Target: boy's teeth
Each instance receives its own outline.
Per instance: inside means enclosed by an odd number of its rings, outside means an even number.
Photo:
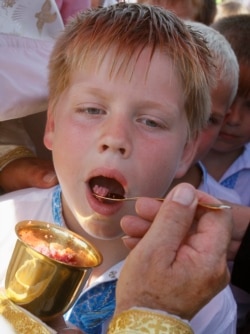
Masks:
[[[112,198],[115,199],[122,199],[125,197],[119,194],[109,192],[109,190],[107,188],[98,186],[99,185],[95,185],[93,188],[93,194],[99,196],[112,199]]]
[[[120,199],[124,198],[124,190],[122,186],[119,182],[114,179],[101,176],[97,177],[95,177],[90,180],[89,184],[93,194],[95,195],[112,199]]]
[[[93,190],[94,194],[105,197],[107,197],[109,193],[109,189],[101,186],[95,185],[93,188]]]

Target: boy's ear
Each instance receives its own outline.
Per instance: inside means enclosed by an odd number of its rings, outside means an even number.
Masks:
[[[44,140],[44,144],[50,151],[52,148],[53,143],[54,127],[54,113],[51,109],[49,106],[47,114],[47,118],[44,135],[43,142]]]
[[[196,155],[197,149],[199,142],[199,136],[195,137],[197,138],[192,139],[187,142],[183,152],[182,157],[175,175],[175,178],[180,178],[185,175],[188,170],[193,163],[194,163],[194,159]]]

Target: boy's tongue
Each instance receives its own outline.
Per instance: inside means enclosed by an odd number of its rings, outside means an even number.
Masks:
[[[97,178],[93,178],[90,182],[90,186],[92,189],[93,194],[104,197],[112,199],[123,199],[124,197],[124,190],[120,183],[114,179],[103,177],[95,177]]]
[[[104,197],[108,197],[109,191],[109,189],[105,187],[96,185],[93,188],[93,190],[94,194]]]

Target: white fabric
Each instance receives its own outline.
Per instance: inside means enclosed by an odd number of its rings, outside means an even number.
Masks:
[[[16,118],[18,118],[47,110],[48,95],[47,82],[48,72],[47,67],[48,61],[54,42],[53,40],[37,40],[25,37],[4,34],[0,34],[0,81],[1,85],[0,94],[1,106],[0,117],[0,121]]]
[[[239,195],[235,190],[231,189],[229,189],[223,186],[218,182],[209,174],[208,174],[206,169],[204,165],[200,162],[199,161],[199,165],[202,172],[202,181],[198,188],[198,189],[203,191],[219,199],[220,200],[224,200],[233,203],[238,204],[242,204],[241,199]]]
[[[230,176],[236,173],[239,173],[234,189],[239,195],[241,199],[243,205],[250,206],[250,143],[248,143],[245,147],[244,151],[233,163],[224,174],[219,181],[220,183]]]
[[[65,28],[58,8],[54,0],[19,0],[17,1],[2,1],[0,8],[0,98],[1,102],[0,121],[6,120],[14,118],[18,118],[43,111],[47,109],[48,90],[47,89],[47,66],[49,58],[55,39],[60,33]]]
[[[250,1],[248,0],[236,0],[238,1],[244,5],[250,10]]]
[[[103,2],[103,6],[106,7],[108,6],[117,4],[119,1],[120,0],[104,0]],[[135,3],[138,1],[136,0],[128,0],[126,2],[131,3]]]
[[[64,26],[57,4],[54,0],[19,0],[15,1],[1,1],[0,12],[0,32],[8,34],[12,34],[42,40],[54,39],[63,28]]]
[[[0,326],[2,333],[7,334],[16,334],[16,331],[15,330],[8,320],[4,318],[5,317],[0,314]]]
[[[15,224],[20,221],[30,219],[34,219],[49,222],[53,222],[52,205],[52,197],[54,188],[46,189],[40,189],[30,188],[7,194],[0,197],[0,220],[2,223],[0,238],[0,257],[1,261],[0,272],[0,278],[1,286],[3,286],[7,268],[16,240],[16,236],[14,230]],[[196,334],[209,334],[213,333],[220,334],[235,334],[236,322],[236,305],[229,287],[226,287],[223,291],[218,294],[214,299],[201,310],[191,322],[191,324]],[[122,263],[118,263],[117,265],[109,269],[98,281],[103,281],[113,279],[119,275]],[[105,325],[102,332],[105,333]]]

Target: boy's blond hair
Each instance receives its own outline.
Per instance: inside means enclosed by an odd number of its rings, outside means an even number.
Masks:
[[[139,56],[143,49],[151,48],[151,57],[157,49],[171,59],[177,73],[181,79],[186,102],[185,106],[191,137],[195,136],[205,126],[210,113],[210,91],[213,81],[213,66],[210,54],[202,35],[195,33],[173,14],[159,7],[150,6],[131,3],[121,3],[115,6],[91,9],[80,13],[72,22],[68,24],[54,47],[49,66],[49,82],[50,104],[52,109],[62,93],[70,84],[71,74],[89,64],[89,61],[94,59],[99,67],[108,50],[115,50],[114,62],[110,66],[110,76],[114,75],[119,72],[128,75],[127,71],[135,66],[134,62],[137,58],[133,55]],[[147,73],[147,67],[144,72]],[[129,75],[133,75],[133,71]]]
[[[238,87],[239,73],[239,66],[236,55],[227,39],[218,31],[211,27],[206,25],[199,22],[186,21],[186,24],[191,25],[192,29],[198,31],[202,33],[207,42],[209,48],[214,61],[214,65],[216,66],[216,77],[218,81],[222,80],[230,86],[231,94],[229,102],[230,106],[233,101],[236,95]]]

